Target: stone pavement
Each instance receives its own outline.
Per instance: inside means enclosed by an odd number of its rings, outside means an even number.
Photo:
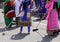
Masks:
[[[35,17],[30,18],[32,19],[31,22],[32,20],[31,32],[30,34],[27,34],[27,27],[24,27],[23,29],[23,33],[22,34],[18,33],[20,32],[20,28],[17,28],[12,30],[4,31],[5,24],[4,21],[4,16],[2,12],[1,14],[1,10],[2,11],[4,10],[0,9],[0,38],[0,42],[60,42],[60,35],[56,36],[58,37],[48,36],[46,32],[47,22],[46,20],[41,21],[41,22],[38,27],[40,29],[36,32],[34,32],[32,31],[35,27],[36,29],[36,27],[39,22],[34,22],[33,20],[37,18]],[[2,35],[2,33],[5,33],[5,35]],[[60,23],[60,22],[59,21],[59,23]]]

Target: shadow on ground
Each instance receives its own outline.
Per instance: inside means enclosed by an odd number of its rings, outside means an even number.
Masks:
[[[24,38],[28,35],[30,34],[24,33],[19,33],[15,35],[14,35],[11,36],[12,41],[13,40],[20,40]]]
[[[6,31],[10,31],[18,28],[19,27],[10,27],[12,28],[7,28]]]
[[[0,32],[10,31],[18,28],[19,27],[13,27],[9,28],[0,28]]]
[[[5,28],[0,28],[0,32],[4,32],[5,30]]]
[[[55,38],[58,36],[51,36],[45,35],[47,36],[43,37],[41,41],[36,41],[39,42],[50,42]]]

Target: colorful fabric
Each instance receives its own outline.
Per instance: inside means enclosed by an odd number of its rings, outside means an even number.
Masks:
[[[11,6],[10,6],[11,4],[7,6],[6,4],[10,1],[12,0],[5,0],[4,3],[5,6],[4,6],[4,19],[5,19],[5,23],[7,27],[8,25],[11,26],[12,23],[11,22],[13,20],[13,18],[8,18],[6,14],[8,13],[9,10],[11,10]],[[11,23],[11,24],[10,23]],[[9,24],[10,24],[10,25]]]
[[[30,19],[32,18],[28,18],[29,13],[28,15],[29,11],[29,10],[28,6],[30,2],[31,1],[23,2],[26,3],[22,5],[25,5],[23,11],[24,9],[24,14],[23,12],[24,15],[23,16],[19,18],[20,23],[25,24],[25,23],[28,24],[27,27],[30,23]]]
[[[58,0],[58,8],[60,8],[60,0]]]
[[[4,13],[8,7],[11,6],[11,1],[13,0],[5,0],[4,3],[5,7],[4,5]]]
[[[11,10],[7,12],[6,16],[9,18],[13,18],[15,16],[14,13],[15,15],[14,10]]]
[[[58,20],[58,14],[56,10],[54,9],[53,8],[54,2],[53,1],[48,4],[47,2],[46,6],[48,14],[47,19],[46,17],[47,21],[47,30],[55,30],[59,29]]]
[[[5,20],[5,25],[8,26],[10,24],[10,26],[13,24],[11,22],[13,20],[13,18],[9,18],[4,16],[4,20]],[[11,23],[11,24],[10,23]]]

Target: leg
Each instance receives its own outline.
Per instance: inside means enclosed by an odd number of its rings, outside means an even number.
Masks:
[[[47,15],[46,16],[43,12],[40,17],[40,19],[44,20],[45,19]]]
[[[30,32],[30,26],[28,26],[28,35]]]
[[[53,31],[47,31],[47,32],[49,36],[53,36]]]
[[[55,30],[51,31],[47,31],[48,35],[51,36],[55,36],[59,35],[59,32]]]
[[[18,18],[20,17],[16,17],[16,24],[18,28]]]
[[[21,26],[20,30],[20,34],[22,32],[23,26]]]
[[[39,13],[39,21],[42,17],[42,13]]]

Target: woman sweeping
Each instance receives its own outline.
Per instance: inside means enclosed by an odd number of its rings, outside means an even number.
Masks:
[[[47,19],[47,31],[48,35],[55,35],[55,33],[59,34],[60,29],[59,28],[58,19],[58,15],[54,1],[50,0],[47,0],[47,2],[46,6],[48,15],[46,19]]]

